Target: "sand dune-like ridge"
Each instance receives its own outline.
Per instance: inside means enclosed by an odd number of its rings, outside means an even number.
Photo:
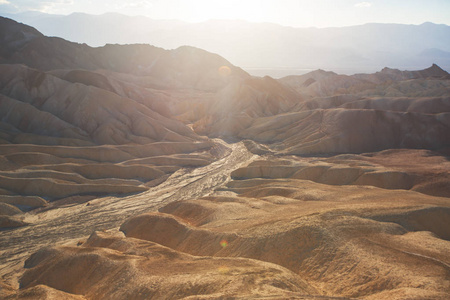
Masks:
[[[449,74],[436,65],[420,71],[404,71],[386,68],[376,73],[347,76],[321,70],[280,79],[252,77],[220,56],[188,46],[169,51],[148,45],[112,45],[96,48],[44,36],[30,27],[0,17],[0,226],[8,240],[2,240],[0,299],[278,299],[448,299],[450,261],[449,254],[450,188],[449,161]]]
[[[154,186],[162,183],[172,174],[182,168],[203,167],[228,153],[227,147],[208,141],[197,142],[165,142],[136,146],[125,145],[121,146],[113,145],[81,147],[13,144],[0,145],[1,151],[0,161],[3,171],[0,172],[0,201],[14,206],[25,212],[31,209],[47,206],[52,200],[63,205],[72,201],[78,201],[76,196],[96,197],[110,195],[124,196],[143,192]],[[20,220],[21,216],[9,217],[5,216],[2,228],[28,225]],[[2,211],[0,215],[6,215],[6,211]]]
[[[338,295],[350,297],[376,297],[377,291],[384,290],[382,298],[395,298],[406,289],[413,295],[417,292],[428,297],[445,298],[445,287],[449,285],[445,275],[448,270],[448,259],[445,255],[448,241],[437,238],[448,239],[445,232],[439,232],[448,220],[448,207],[437,206],[425,209],[420,208],[424,196],[415,196],[416,201],[411,201],[412,196],[407,192],[387,192],[383,195],[377,195],[376,191],[357,188],[361,199],[370,195],[372,201],[346,200],[347,195],[357,194],[353,188],[347,192],[337,189],[333,192],[320,185],[303,182],[309,188],[296,191],[310,193],[318,189],[324,193],[321,201],[313,202],[288,195],[274,195],[275,186],[268,184],[270,193],[265,196],[261,193],[254,197],[246,192],[242,195],[252,198],[227,198],[225,206],[221,199],[215,198],[178,203],[162,211],[176,213],[178,219],[195,204],[197,211],[204,212],[188,216],[185,222],[194,223],[200,220],[199,226],[207,237],[206,228],[217,235],[231,230],[238,235],[229,240],[226,247],[215,252],[214,256],[234,256],[254,258],[282,265],[328,291],[329,295]],[[151,238],[156,233],[154,239],[183,251],[200,255],[204,253],[211,255],[209,245],[214,243],[215,239],[209,239],[209,244],[197,243],[201,238],[196,239],[189,243],[189,234],[181,243],[177,235],[168,235],[146,222],[140,222],[133,228],[142,232],[141,238]],[[411,245],[421,242],[411,232],[424,232],[424,230],[433,232],[436,236],[429,236],[426,240],[432,240],[438,245],[432,253],[420,247],[418,253],[405,250],[404,246],[397,245],[397,240],[406,239]],[[390,197],[401,198],[393,205],[406,212],[410,219],[400,223],[396,217],[381,217],[378,212],[385,210],[383,202]],[[128,226],[142,217],[135,218],[124,224],[123,229],[126,234],[136,235]],[[435,205],[447,205],[445,200],[431,197],[429,201]],[[399,256],[411,262],[407,267],[394,258]],[[435,225],[424,226],[421,218],[424,218]],[[427,276],[419,278],[418,269]],[[186,229],[189,233],[198,232],[194,229]],[[389,235],[395,241],[387,243]],[[412,203],[418,203],[418,207],[411,208]],[[424,284],[428,287],[423,290],[419,288]],[[292,189],[300,184],[293,182]],[[330,207],[330,199],[336,204]],[[192,228],[186,223],[184,228]],[[260,185],[257,190],[263,191]],[[422,224],[414,226],[410,224]]]
[[[251,180],[256,178],[277,179],[289,178],[303,180],[309,180],[319,183],[330,185],[367,185],[387,189],[400,189],[420,191],[427,194],[447,197],[449,180],[448,171],[448,161],[430,152],[419,150],[404,150],[393,152],[386,152],[380,155],[340,155],[328,158],[313,158],[269,159],[254,162],[245,167],[236,170],[231,173],[231,177],[236,180]],[[236,181],[230,183],[230,188],[240,188],[244,183]],[[406,158],[415,159],[415,165],[411,166]]]
[[[245,191],[236,197],[213,196],[196,200],[173,202],[159,211],[130,218],[120,227],[127,237],[96,232],[80,247],[62,247],[42,250],[32,256],[26,263],[27,270],[21,281],[23,290],[41,283],[90,298],[98,296],[97,291],[102,287],[105,294],[111,296],[111,285],[102,283],[98,274],[110,274],[112,282],[119,277],[126,281],[137,273],[133,268],[139,268],[140,280],[130,281],[126,289],[133,294],[135,283],[149,280],[143,272],[147,263],[159,283],[153,292],[163,292],[168,288],[185,296],[194,295],[214,300],[220,296],[242,296],[248,293],[257,296],[286,297],[312,297],[321,295],[325,297],[362,297],[372,299],[434,298],[445,299],[448,286],[448,233],[444,228],[450,217],[448,204],[445,198],[427,196],[412,192],[355,186],[340,187],[293,179],[260,179],[257,196]],[[250,263],[261,261],[284,267],[285,277],[276,283],[262,270],[256,271]],[[200,279],[187,290],[182,272],[187,263],[190,279],[196,278],[196,262],[188,262],[194,254],[193,260],[201,260],[200,269],[207,272],[208,276],[200,275],[207,283],[200,290],[195,288]],[[83,281],[61,280],[55,275],[66,265],[78,266],[70,269],[76,279],[82,274]],[[277,186],[290,186],[297,194],[277,194]],[[148,287],[153,286],[148,282],[140,292],[145,296],[152,295]],[[238,289],[233,288],[235,281],[232,276],[237,276],[243,285]],[[226,276],[229,286],[222,285],[217,273]],[[93,267],[97,270],[112,268],[121,271],[92,272]],[[303,199],[299,194],[316,195],[315,199]],[[226,263],[223,270],[224,261],[238,263],[232,266]],[[246,273],[238,273],[238,268],[244,268]],[[165,275],[171,277],[170,283],[166,283]],[[247,282],[247,276],[258,276]],[[122,288],[115,288],[114,293],[120,293]],[[166,298],[178,297],[169,293]],[[259,276],[264,276],[264,280],[259,282]],[[259,287],[252,291],[253,284]],[[139,263],[129,265],[137,259]],[[221,290],[213,290],[219,285]]]
[[[238,298],[251,297],[256,299],[269,294],[280,297],[303,296],[307,299],[313,299],[307,295],[316,291],[291,272],[278,266],[250,259],[199,257],[184,254],[151,242],[97,232],[95,232],[82,247],[64,247],[44,249],[33,255],[25,264],[28,269],[21,281],[21,286],[27,290],[38,284],[43,284],[78,295],[83,295],[87,298],[105,299],[129,297],[136,299],[190,299],[190,295],[204,299],[217,299],[228,294]],[[64,272],[64,278],[57,275]],[[104,285],[105,280],[109,282],[108,286]],[[107,278],[102,274],[108,274]]]

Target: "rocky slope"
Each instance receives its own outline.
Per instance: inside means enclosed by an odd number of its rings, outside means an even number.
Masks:
[[[203,89],[215,89],[236,77],[248,75],[216,55],[194,48],[182,48],[172,51],[168,51],[145,45],[134,45],[127,47],[113,46],[94,48],[44,36],[31,27],[1,18],[1,27],[0,104],[0,163],[1,167],[0,194],[2,204],[15,205],[24,211],[47,205],[48,201],[60,200],[64,203],[76,196],[83,196],[75,201],[85,202],[93,196],[138,193],[162,182],[179,168],[204,166],[223,156],[227,151],[224,147],[196,134],[191,128],[171,117],[170,108],[163,97],[140,83],[144,80],[147,85],[163,84],[164,89],[185,87]],[[2,222],[2,227],[12,227],[27,224],[10,216],[3,216],[9,220]],[[140,79],[137,84],[121,79],[120,75]],[[221,74],[218,70],[221,66],[230,73]]]
[[[378,73],[346,76],[320,70],[301,76],[278,79],[253,77],[216,55],[189,46],[170,51],[146,45],[112,45],[96,48],[47,37],[30,27],[0,18],[0,239],[0,299],[331,299],[448,299],[450,287],[450,230],[450,171],[450,129],[449,74],[435,65],[421,72],[384,69]]]
[[[445,225],[450,217],[450,204],[444,194],[437,197],[407,190],[412,177],[431,178],[448,170],[448,162],[430,153],[409,150],[403,153],[389,152],[371,156],[340,156],[321,159],[290,157],[279,158],[267,156],[231,173],[233,179],[210,196],[197,199],[175,201],[155,211],[128,218],[120,227],[120,231],[95,232],[85,241],[69,245],[42,249],[31,256],[25,263],[25,272],[20,281],[21,294],[36,293],[37,288],[55,289],[91,299],[123,298],[127,295],[137,299],[159,298],[170,299],[220,299],[224,297],[263,299],[269,297],[277,299],[331,299],[335,297],[373,299],[445,299],[450,285],[448,252],[450,233]],[[406,162],[414,158],[419,162],[413,166]],[[381,163],[387,163],[391,169],[384,168]]]

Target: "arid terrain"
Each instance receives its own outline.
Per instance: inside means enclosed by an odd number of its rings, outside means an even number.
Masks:
[[[218,55],[187,45],[170,51],[148,45],[111,45],[95,48],[43,35],[33,28],[6,18],[0,20],[0,299],[450,299],[450,74],[435,64],[424,70],[407,71],[385,68],[374,74],[341,75],[323,70],[282,78],[254,77]]]
[[[122,11],[115,13],[94,14],[75,12],[69,15],[58,15],[40,12],[14,14],[2,13],[0,8],[0,16],[7,17],[32,26],[47,36],[57,36],[73,42],[84,43],[94,47],[109,44],[128,44],[145,43],[168,49],[178,48],[183,45],[191,45],[220,55],[257,76],[269,75],[277,78],[290,75],[306,73],[301,69],[314,70],[320,68],[346,74],[371,73],[388,66],[403,69],[422,69],[434,63],[446,70],[450,70],[450,47],[448,40],[450,29],[447,22],[439,21],[429,22],[422,11],[423,19],[417,23],[381,22],[373,23],[365,18],[363,25],[336,27],[330,26],[317,28],[311,24],[299,27],[285,26],[271,22],[259,23],[254,20],[230,19],[212,19],[196,22],[185,22],[178,20],[161,20],[142,16],[131,16]],[[301,12],[312,15],[308,10],[308,4],[299,13],[295,13],[295,18],[307,22],[308,16],[301,16]],[[241,3],[239,11],[245,12],[245,6],[251,6],[250,0]],[[432,14],[436,15],[449,11],[448,7],[441,7]],[[284,8],[295,12],[295,6],[291,7],[287,4]],[[343,16],[335,14],[330,18],[337,19]],[[434,6],[425,6],[425,11]],[[334,5],[329,5],[327,10],[332,9]],[[382,14],[389,15],[385,9]],[[405,8],[413,6],[405,4]],[[403,10],[404,15],[409,15]],[[358,12],[364,14],[364,10]]]

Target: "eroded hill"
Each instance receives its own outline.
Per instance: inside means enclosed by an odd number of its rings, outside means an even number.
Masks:
[[[0,296],[7,299],[329,299],[339,298],[390,299],[447,299],[450,295],[450,231],[450,165],[448,159],[450,144],[450,75],[435,65],[422,71],[403,71],[386,68],[374,74],[341,75],[320,70],[303,75],[279,79],[252,77],[219,56],[188,46],[169,51],[147,45],[112,45],[96,48],[44,36],[34,29],[4,18],[0,19],[0,181],[1,271]]]

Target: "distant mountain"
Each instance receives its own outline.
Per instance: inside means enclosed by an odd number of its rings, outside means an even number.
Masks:
[[[195,47],[185,46],[170,50],[144,44],[124,45],[108,45],[96,48],[55,37],[48,37],[31,27],[0,16],[0,168],[0,200],[14,205],[21,211],[48,205],[47,201],[85,201],[99,195],[125,194],[141,192],[161,183],[179,169],[205,166],[229,153],[228,148],[213,137],[242,142],[253,154],[302,155],[324,155],[346,153],[361,153],[400,148],[448,151],[450,118],[450,75],[436,64],[419,71],[403,71],[387,67],[373,74],[343,75],[328,71],[318,70],[299,76],[290,76],[277,80],[270,77],[253,77],[221,56]],[[442,181],[442,188],[420,188],[434,195],[448,195],[447,181]],[[0,227],[25,226],[16,219],[8,219]],[[414,185],[392,185],[410,189]],[[380,186],[375,182],[369,181],[369,185]],[[0,209],[15,209],[4,205]],[[443,52],[434,50],[424,54]],[[83,198],[71,198],[81,194]]]
[[[450,71],[450,43],[448,38],[450,34],[450,26],[430,23],[419,25],[385,24],[370,24],[337,28],[295,28],[266,23],[251,23],[244,21],[233,21],[215,20],[199,23],[190,23],[172,20],[154,20],[141,16],[127,16],[115,13],[109,13],[101,15],[92,15],[81,13],[74,13],[68,16],[31,13],[8,15],[8,17],[33,26],[47,36],[57,36],[68,40],[93,46],[102,46],[108,43],[121,44],[146,43],[171,50],[183,45],[198,47],[219,54],[235,64],[248,69],[263,68],[271,75],[276,73],[270,69],[286,69],[285,73],[278,71],[276,76],[289,75],[296,69],[314,69],[321,68],[347,74],[374,71],[386,66],[402,69],[421,69],[435,63]]]
[[[317,147],[303,148],[295,146],[306,143],[311,136],[302,136],[302,131],[295,130],[287,132],[277,127],[283,124],[281,115],[289,113],[304,117],[303,111],[318,108],[332,110],[330,118],[342,108],[362,105],[362,99],[374,97],[411,97],[412,101],[424,97],[428,103],[431,97],[446,97],[449,93],[449,74],[435,64],[420,71],[404,71],[386,67],[374,74],[358,74],[350,76],[319,70],[300,76],[292,76],[276,80],[269,77],[254,78],[222,57],[198,48],[183,46],[171,51],[149,45],[108,45],[96,48],[53,37],[46,37],[33,28],[10,19],[0,18],[0,63],[10,65],[1,66],[0,93],[9,98],[30,104],[40,110],[44,108],[58,119],[51,119],[52,130],[47,130],[45,123],[29,127],[14,119],[9,120],[5,128],[15,127],[29,134],[37,134],[36,143],[46,143],[50,135],[53,143],[62,144],[73,143],[83,145],[87,143],[106,144],[144,143],[156,141],[185,141],[186,136],[193,140],[200,139],[197,135],[235,139],[249,139],[264,143],[282,143],[272,147],[278,151],[288,151],[293,146],[292,153],[335,153],[356,152],[403,147],[438,149],[448,144],[441,134],[447,135],[446,128],[434,133],[420,133],[417,138],[404,145],[401,138],[371,143],[345,142],[353,134],[342,133],[354,129],[343,123],[342,128],[332,127],[329,135],[345,141],[323,145],[314,139]],[[378,110],[397,111],[398,102],[381,100],[373,103],[368,99],[367,107]],[[306,118],[299,123],[308,124],[309,131],[323,134],[318,116],[314,121]],[[430,122],[429,128],[445,128],[439,118],[413,118],[418,122]],[[26,139],[8,129],[3,139],[8,143]],[[430,105],[424,113],[448,112],[439,101]],[[79,120],[94,119],[94,114],[102,126],[95,126]],[[69,102],[57,102],[52,95],[67,95]],[[348,114],[359,120],[362,112],[352,109]],[[52,131],[56,127],[68,128],[62,136]],[[383,123],[375,123],[367,130],[378,131]],[[82,109],[73,103],[78,103],[83,98],[87,109]],[[408,106],[402,102],[399,119]],[[118,118],[117,122],[111,123],[110,114]],[[130,126],[128,119],[138,121],[136,125]],[[33,108],[23,107],[32,115]],[[409,131],[407,125],[401,133]],[[127,114],[125,119],[116,116]],[[148,113],[141,105],[149,109]]]
[[[276,80],[268,76],[254,78],[219,55],[188,45],[169,50],[145,44],[94,47],[40,34],[35,28],[0,17],[0,290],[0,299],[216,299],[220,298],[263,299],[450,299],[448,273],[450,230],[450,81],[449,74],[437,65],[416,72],[387,68],[373,74],[344,75],[322,70]],[[242,33],[242,50],[252,53],[257,63],[259,54],[284,49],[285,36],[273,43],[274,34],[249,38],[252,29]],[[354,50],[336,51],[336,58],[363,57]],[[281,53],[276,54],[280,62],[287,58]],[[205,29],[204,39],[211,31]]]

